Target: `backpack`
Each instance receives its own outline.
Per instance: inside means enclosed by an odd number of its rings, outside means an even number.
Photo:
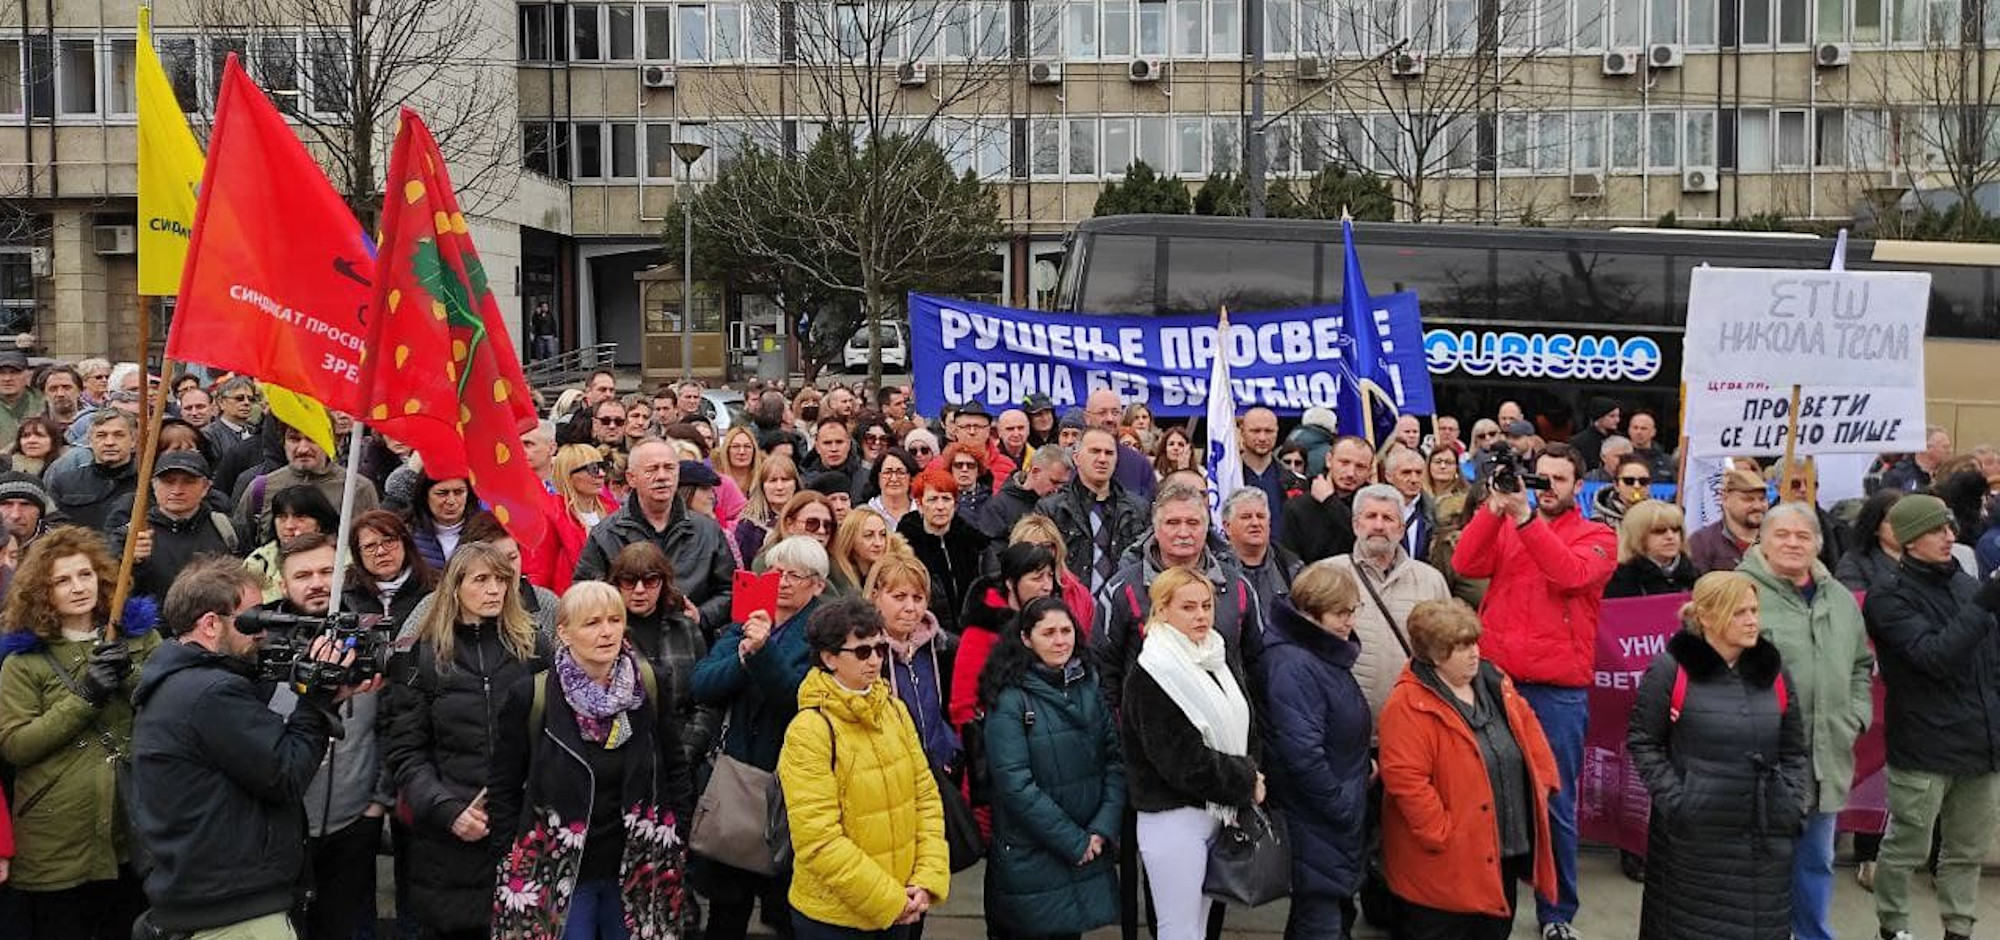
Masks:
[[[237,534],[234,526],[227,514],[217,511],[211,511],[210,515],[213,525],[224,542],[229,554],[234,555],[238,553],[239,545]]]
[[[1147,622],[1134,586],[1130,582],[1124,586],[1127,602],[1141,639],[1145,636]],[[1235,591],[1237,611],[1239,624],[1247,614],[1247,580]]]
[[[1686,670],[1677,664],[1675,679],[1670,698],[1669,720],[1670,724],[1677,723],[1681,715],[1687,694],[1688,680]],[[1775,692],[1779,711],[1781,715],[1789,708],[1789,694],[1784,675],[1780,673],[1775,679],[1773,688]]]
[[[541,730],[545,714],[549,684],[547,680],[553,670],[541,670],[535,674],[531,706],[526,729],[531,738]],[[658,680],[651,663],[643,658],[638,658],[640,678],[648,699],[656,708],[660,705]]]

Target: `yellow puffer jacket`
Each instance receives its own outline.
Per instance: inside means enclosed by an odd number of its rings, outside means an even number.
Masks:
[[[795,860],[788,900],[799,913],[821,923],[867,931],[886,930],[902,914],[910,885],[927,889],[936,906],[947,898],[950,874],[940,798],[909,714],[884,681],[878,681],[865,693],[848,692],[821,669],[810,671],[798,690],[799,711],[787,730],[777,772],[785,796]]]

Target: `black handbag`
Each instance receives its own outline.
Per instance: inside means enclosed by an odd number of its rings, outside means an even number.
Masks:
[[[1254,907],[1288,896],[1291,889],[1292,860],[1287,828],[1281,812],[1253,806],[1237,823],[1223,827],[1210,845],[1202,893],[1213,899]]]
[[[977,864],[984,857],[986,846],[976,816],[950,773],[933,768],[943,812],[944,833],[950,856],[950,870],[954,873],[963,871]]]
[[[969,805],[973,807],[990,806],[991,782],[991,770],[986,751],[983,729],[985,717],[981,715],[965,722],[960,728],[962,762],[967,781]]]

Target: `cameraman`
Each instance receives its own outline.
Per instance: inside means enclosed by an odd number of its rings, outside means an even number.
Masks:
[[[255,684],[258,637],[238,630],[238,617],[261,600],[261,581],[232,558],[204,557],[184,568],[168,591],[163,610],[163,626],[179,641],[165,644],[145,663],[135,697],[139,712],[134,729],[130,824],[148,871],[144,880],[154,907],[146,918],[153,930],[188,934],[188,940],[294,940],[289,918],[305,855],[299,837],[305,822],[300,800],[324,757],[334,725],[333,706],[358,691],[373,691],[379,680],[338,691],[312,690],[288,720],[271,713]],[[310,654],[321,662],[348,663],[354,655],[319,639]]]
[[[1481,653],[1515,681],[1518,691],[1530,703],[1556,755],[1562,790],[1549,801],[1551,832],[1559,879],[1559,896],[1556,905],[1537,899],[1537,918],[1543,940],[1574,940],[1571,923],[1578,906],[1576,874],[1576,795],[1588,714],[1586,693],[1593,680],[1595,641],[1602,591],[1616,567],[1616,536],[1607,526],[1585,519],[1574,502],[1585,467],[1574,449],[1561,443],[1549,445],[1533,465],[1540,477],[1533,509],[1520,476],[1496,460],[1491,492],[1482,511],[1466,526],[1452,557],[1453,568],[1463,577],[1492,579],[1481,607]]]
[[[356,693],[336,709],[342,730],[304,794],[310,853],[308,880],[311,893],[298,924],[307,940],[351,940],[360,924],[372,920],[375,912],[376,856],[384,817],[393,798],[381,765],[376,726],[380,694],[372,691]],[[281,543],[279,559],[283,597],[262,607],[267,612],[308,618],[325,618],[331,607],[331,587],[336,560],[335,543],[331,534],[312,532]],[[299,700],[290,684],[278,684],[270,698],[271,711],[289,717]],[[286,629],[296,641],[322,631],[322,622]]]

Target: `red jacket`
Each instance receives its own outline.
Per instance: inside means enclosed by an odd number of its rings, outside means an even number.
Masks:
[[[0,792],[0,859],[11,859],[15,854],[15,844],[12,830],[11,815],[4,792]]]
[[[1463,530],[1450,562],[1459,577],[1491,579],[1480,610],[1483,632],[1480,652],[1516,682],[1582,688],[1592,685],[1596,636],[1602,591],[1616,568],[1616,536],[1608,526],[1586,519],[1576,509],[1551,522],[1536,512],[1525,526],[1515,526],[1483,508]]]
[[[549,533],[535,558],[523,558],[531,583],[549,589],[559,597],[572,585],[574,573],[582,551],[588,540],[589,532],[574,515],[560,494],[551,493],[546,496],[545,512],[549,525]],[[617,502],[606,491],[600,491],[600,513],[607,517],[618,510]]]
[[[1382,829],[1383,873],[1394,895],[1404,900],[1443,911],[1508,918],[1507,894],[1503,889],[1493,791],[1480,747],[1459,711],[1405,667],[1379,719],[1379,772],[1384,791]],[[1559,788],[1559,773],[1552,751],[1532,710],[1505,677],[1485,667],[1476,682],[1497,680],[1511,731],[1525,759],[1533,805],[1530,814],[1534,828],[1533,881],[1537,895],[1553,903],[1558,892],[1547,806],[1549,795]]]

